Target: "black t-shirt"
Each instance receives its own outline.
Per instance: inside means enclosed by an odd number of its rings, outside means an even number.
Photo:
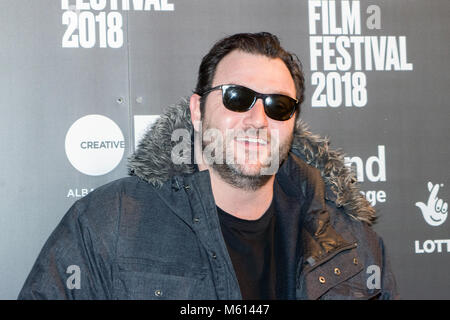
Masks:
[[[276,299],[276,272],[275,249],[275,218],[276,220],[274,201],[267,210],[258,220],[247,220],[241,219],[227,213],[218,207],[219,218],[223,235],[237,276],[243,299],[249,300],[250,299],[258,300],[263,299]]]

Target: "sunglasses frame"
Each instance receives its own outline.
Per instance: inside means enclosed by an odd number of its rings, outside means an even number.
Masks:
[[[299,103],[299,99],[294,99],[286,95],[280,94],[263,94],[241,85],[231,84],[222,84],[224,85],[219,85],[206,90],[202,93],[196,93],[202,97],[207,94],[213,91],[221,89],[222,93],[222,101],[225,102],[225,94],[228,88],[241,88],[250,92],[253,94],[253,101],[250,106],[245,109],[241,110],[235,110],[231,109],[224,103],[223,103],[225,107],[231,111],[238,112],[245,112],[251,110],[255,104],[257,100],[261,98],[263,102],[265,112],[268,117],[275,120],[280,121],[286,121],[292,118],[292,117],[298,109]],[[267,112],[266,108],[268,108],[266,104],[266,98],[272,98],[275,96],[281,96],[288,99],[293,102],[293,107],[291,113],[287,119],[277,119],[270,116]]]

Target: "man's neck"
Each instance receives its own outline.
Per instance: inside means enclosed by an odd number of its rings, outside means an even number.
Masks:
[[[273,186],[275,176],[272,176],[268,182],[256,190],[245,190],[231,185],[225,181],[213,170],[209,168],[213,195],[217,206],[226,212],[241,219],[250,220],[257,220],[266,212],[272,202],[273,194]]]

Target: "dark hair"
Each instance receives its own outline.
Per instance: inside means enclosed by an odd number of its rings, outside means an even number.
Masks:
[[[218,64],[226,55],[235,50],[240,50],[247,53],[258,54],[273,58],[280,58],[286,65],[294,81],[296,89],[296,97],[299,101],[299,105],[304,101],[304,78],[301,63],[297,56],[289,52],[282,48],[279,39],[273,34],[266,32],[258,33],[241,33],[232,35],[222,39],[215,43],[211,49],[203,58],[199,68],[197,83],[195,93],[201,94],[205,91],[211,88],[216,69]],[[202,115],[204,110],[204,100],[202,96],[201,103],[201,109]]]

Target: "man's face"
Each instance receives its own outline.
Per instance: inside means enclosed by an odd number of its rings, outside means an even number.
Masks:
[[[219,173],[221,177],[238,187],[256,189],[269,180],[270,175],[264,174],[264,169],[271,165],[271,161],[276,160],[276,167],[287,156],[292,142],[295,117],[285,121],[280,121],[269,118],[265,113],[262,99],[257,100],[251,110],[244,112],[235,112],[227,109],[222,103],[222,90],[217,90],[209,93],[206,98],[204,112],[202,119],[202,129],[204,133],[209,129],[216,129],[223,137],[224,152],[223,157],[224,164],[211,164],[212,169]],[[212,87],[225,84],[232,84],[241,85],[260,93],[269,94],[275,93],[282,94],[295,98],[296,94],[295,85],[289,70],[281,59],[273,59],[265,56],[251,54],[236,50],[224,57],[218,64],[213,81]]]

